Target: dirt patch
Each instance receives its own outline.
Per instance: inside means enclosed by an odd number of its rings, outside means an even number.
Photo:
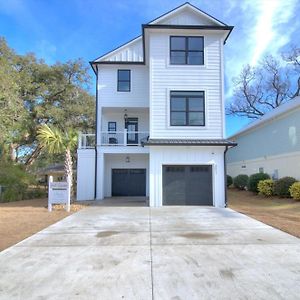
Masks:
[[[205,233],[195,232],[191,232],[189,233],[185,233],[177,235],[179,236],[190,239],[208,239],[213,238],[217,236],[217,234]]]
[[[96,236],[99,238],[109,237],[115,235],[119,233],[118,231],[101,231],[103,232],[98,232]]]
[[[234,189],[228,189],[228,206],[233,209],[244,214],[248,215],[253,218],[291,234],[297,237],[300,237],[300,201],[296,201],[292,199],[281,198],[273,197],[268,198],[246,191],[241,191]]]
[[[33,200],[28,200],[5,203],[0,203],[0,251],[13,245],[32,235],[54,223],[85,207],[86,205],[75,203],[71,205],[71,212],[67,213],[61,205],[57,205],[53,206],[53,210],[50,214],[47,209],[47,199],[35,199]]]

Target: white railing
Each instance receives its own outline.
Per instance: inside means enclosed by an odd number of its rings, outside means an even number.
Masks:
[[[79,133],[78,142],[78,149],[85,149],[94,148],[95,146],[95,134],[85,134]]]
[[[126,129],[123,131],[116,131],[112,132],[112,131],[108,132],[108,131],[104,132],[104,131],[100,133],[100,141],[97,142],[101,146],[141,146],[142,141],[146,141],[149,136],[149,132],[141,131],[127,131]],[[95,147],[95,134],[79,134],[78,149],[87,149]]]

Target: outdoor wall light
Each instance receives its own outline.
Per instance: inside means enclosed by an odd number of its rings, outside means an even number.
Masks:
[[[130,157],[128,156],[127,155],[125,160],[127,164],[128,163],[130,162]]]

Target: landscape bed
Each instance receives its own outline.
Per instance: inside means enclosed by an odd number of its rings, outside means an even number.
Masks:
[[[248,191],[243,191],[229,187],[228,194],[228,207],[274,227],[300,238],[300,202],[290,198],[281,198],[273,196],[271,197],[264,197]]]

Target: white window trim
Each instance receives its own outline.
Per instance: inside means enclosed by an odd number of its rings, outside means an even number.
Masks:
[[[171,89],[173,88],[167,88],[166,91],[166,103],[167,111],[166,118],[167,116],[166,123],[167,127],[165,128],[177,131],[175,130],[188,130],[195,131],[204,130],[208,130],[208,126],[207,125],[209,121],[207,102],[208,94],[208,90],[204,88],[199,87],[194,87],[196,88],[177,88]],[[170,95],[171,91],[188,91],[186,92],[192,91],[190,92],[197,91],[204,91],[204,95],[205,95],[204,99],[204,103],[205,125],[203,126],[172,126],[170,123]]]
[[[206,69],[207,67],[207,58],[206,39],[206,35],[204,34],[186,34],[181,34],[177,33],[179,34],[171,34],[167,36],[168,40],[168,52],[166,62],[166,68],[177,68],[190,69],[188,68],[195,69]],[[170,50],[171,52],[170,37],[173,36],[195,36],[195,37],[199,36],[203,37],[204,47],[204,64],[202,65],[198,65],[180,64],[171,64],[170,61]]]
[[[131,68],[121,67],[123,68],[117,68],[116,71],[116,92],[117,94],[121,93],[119,94],[125,93],[130,94],[133,90],[133,72]],[[120,70],[130,70],[130,90],[128,91],[118,91],[118,71]]]

